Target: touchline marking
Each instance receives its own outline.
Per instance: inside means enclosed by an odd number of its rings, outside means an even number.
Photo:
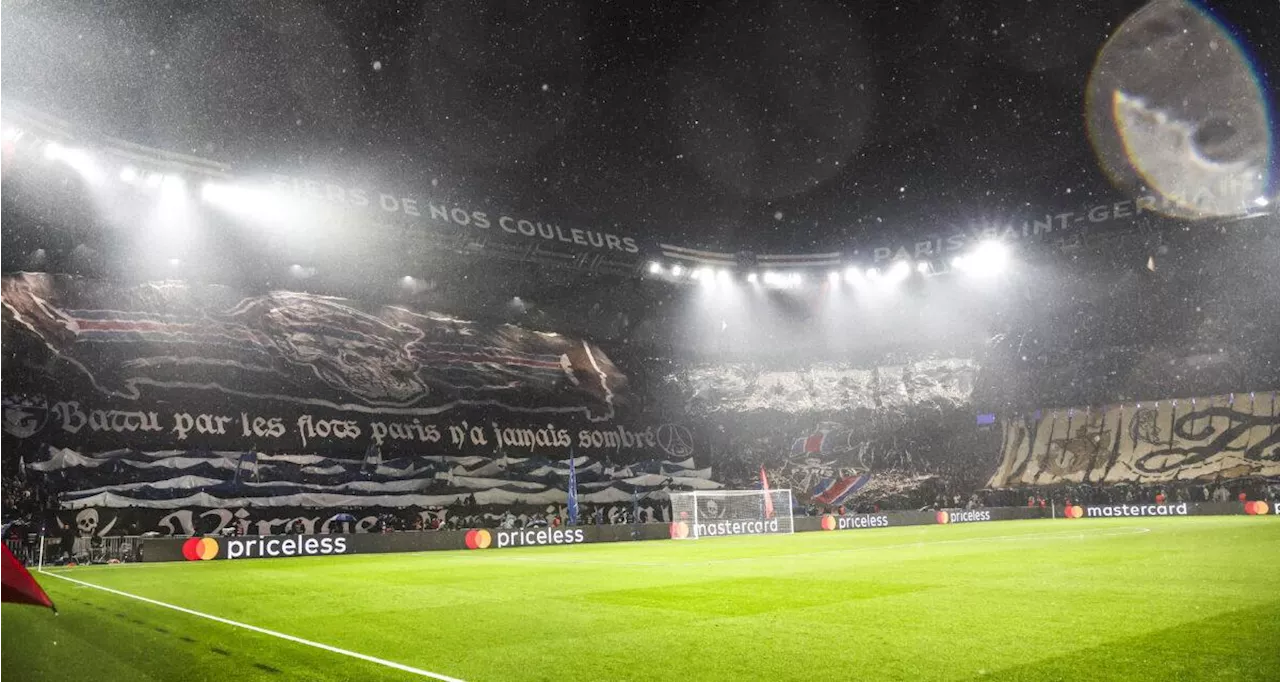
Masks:
[[[47,571],[38,571],[43,574],[83,586],[92,588],[209,620],[286,640],[292,642],[369,662],[412,674],[447,682],[465,682],[460,679],[416,668],[402,664],[267,629],[231,620],[106,587],[97,585]]]
[[[885,545],[868,545],[850,548],[841,548],[808,552],[760,556],[738,557],[702,561],[638,562],[562,559],[551,557],[509,557],[483,556],[486,562],[542,562],[556,564],[600,564],[618,566],[698,566],[747,561],[754,562],[820,555],[899,549],[916,549],[928,546],[1031,539],[1060,539],[1081,540],[1092,538],[1150,533],[1150,527],[1124,527],[1113,529],[1100,529],[1088,531],[1070,530],[940,540],[918,541]],[[484,553],[476,553],[478,560]]]
[[[1144,527],[1127,527],[1118,529],[1104,529],[1092,532],[1073,530],[993,536],[924,541],[884,545],[870,545],[851,548],[843,548],[810,552],[760,557],[740,557],[702,562],[687,562],[681,565],[697,565],[725,563],[743,561],[757,561],[763,559],[777,559],[828,554],[850,553],[886,549],[920,548],[928,546],[1011,540],[1052,538],[1079,539],[1148,533],[1152,529]]]

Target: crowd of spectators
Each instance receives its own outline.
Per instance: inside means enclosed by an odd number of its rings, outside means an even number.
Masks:
[[[41,512],[58,507],[58,494],[44,480],[36,481],[15,475],[11,476],[6,475],[0,481],[0,517],[6,522],[31,519],[39,516]]]

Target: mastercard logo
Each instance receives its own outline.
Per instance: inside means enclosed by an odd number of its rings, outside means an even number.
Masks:
[[[936,522],[939,524],[948,524],[950,521],[950,514],[945,511],[938,511],[936,514]]]
[[[492,541],[492,537],[489,531],[481,529],[477,530],[470,530],[465,534],[464,539],[465,545],[467,549],[484,549],[490,547]]]
[[[1085,512],[1083,507],[1078,505],[1069,505],[1064,508],[1064,517],[1071,519],[1079,518],[1083,517]]]
[[[1248,515],[1264,515],[1268,513],[1268,506],[1266,502],[1262,501],[1246,501],[1244,504],[1245,513]]]
[[[189,561],[206,560],[214,559],[218,554],[219,548],[218,542],[213,538],[197,538],[193,537],[185,541],[182,547],[182,553],[185,559]]]
[[[670,525],[670,535],[672,539],[686,539],[689,535],[689,528],[687,523],[681,521],[679,522],[675,522]]]
[[[823,516],[821,520],[821,528],[826,531],[831,531],[836,529],[837,523],[835,517],[829,514]]]

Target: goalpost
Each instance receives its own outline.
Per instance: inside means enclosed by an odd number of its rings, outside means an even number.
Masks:
[[[794,533],[791,490],[787,489],[772,490],[726,490],[679,492],[670,493],[672,509],[671,537],[675,539],[696,539],[702,537],[732,535]]]

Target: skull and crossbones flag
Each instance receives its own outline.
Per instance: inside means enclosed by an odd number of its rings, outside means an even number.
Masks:
[[[0,559],[0,581],[2,585],[0,592],[0,601],[19,603],[48,607],[56,613],[56,608],[50,598],[34,578],[5,545],[3,549],[3,555]]]

